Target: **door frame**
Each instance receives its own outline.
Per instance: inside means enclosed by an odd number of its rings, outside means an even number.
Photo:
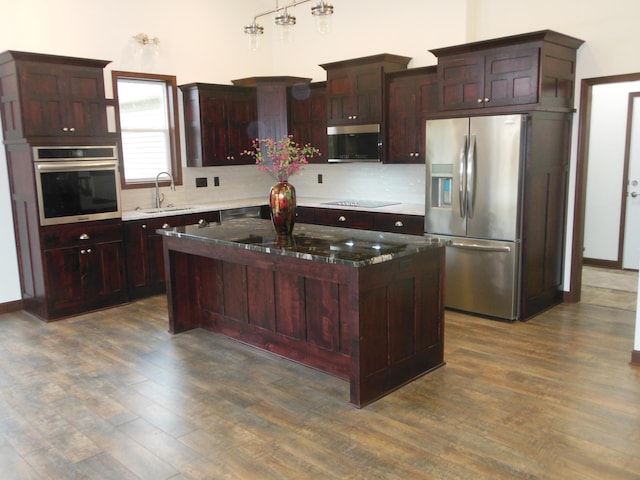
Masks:
[[[581,84],[577,155],[575,192],[574,201],[573,235],[571,251],[570,285],[569,290],[563,298],[568,302],[579,302],[581,297],[585,215],[587,174],[588,168],[588,150],[590,130],[592,88],[596,85],[636,81],[640,81],[640,73],[634,73],[610,76],[582,79]]]
[[[640,91],[636,92],[630,92],[628,96],[628,113],[627,117],[624,162],[622,185],[621,214],[621,226],[619,238],[618,257],[618,268],[623,269],[624,250],[626,226],[626,218],[628,191],[629,190],[628,181],[630,162],[633,120],[634,115],[635,99],[640,97]]]

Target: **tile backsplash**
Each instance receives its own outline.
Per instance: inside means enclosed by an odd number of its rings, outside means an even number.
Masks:
[[[386,200],[404,203],[420,204],[424,203],[425,189],[425,165],[389,165],[377,163],[345,163],[343,164],[317,164],[307,165],[301,173],[291,178],[291,183],[295,186],[298,197],[315,197],[331,199]],[[176,191],[172,191],[167,187],[161,187],[159,191],[165,195],[164,205],[204,204],[226,200],[231,200],[264,196],[266,203],[270,188],[276,180],[252,165],[222,167],[183,168],[183,185],[176,187]],[[153,188],[122,190],[123,211],[128,211],[137,208],[149,208],[155,205],[155,192]],[[196,178],[207,178],[207,187],[196,187]],[[218,178],[219,186],[214,186],[214,177]],[[318,175],[322,175],[322,183],[318,183]]]

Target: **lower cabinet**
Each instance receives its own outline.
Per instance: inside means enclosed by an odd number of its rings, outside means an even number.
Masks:
[[[311,207],[297,207],[297,213],[296,222],[370,230],[415,235],[424,235],[424,216],[418,215],[413,215],[341,209],[334,209]]]
[[[102,221],[46,227],[42,229],[44,252],[44,266],[46,289],[47,318],[51,320],[98,309],[123,303],[128,300],[122,232],[122,222],[118,221]]]
[[[193,224],[200,224],[221,220],[219,211],[151,218],[142,220],[128,221],[124,223],[124,235],[126,247],[126,259],[129,295],[132,300],[152,295],[164,293],[166,289],[162,236],[156,233],[157,230]]]

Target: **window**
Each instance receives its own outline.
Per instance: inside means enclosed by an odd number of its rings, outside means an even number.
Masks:
[[[161,172],[170,172],[176,184],[182,184],[182,177],[179,142],[176,128],[178,124],[176,79],[172,76],[113,71],[112,74],[114,90],[118,113],[116,120],[121,137],[120,152],[120,174],[123,188],[147,187],[154,183],[157,175]],[[163,176],[160,181],[168,182],[167,177]]]

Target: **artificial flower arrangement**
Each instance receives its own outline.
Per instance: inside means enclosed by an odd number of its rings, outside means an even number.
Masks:
[[[286,182],[290,176],[299,172],[304,165],[308,164],[308,159],[320,154],[320,150],[308,144],[301,146],[295,142],[292,135],[287,136],[278,140],[272,138],[256,139],[252,141],[252,150],[244,150],[243,154],[251,156],[255,159],[256,164],[260,170],[266,171],[281,182]]]

